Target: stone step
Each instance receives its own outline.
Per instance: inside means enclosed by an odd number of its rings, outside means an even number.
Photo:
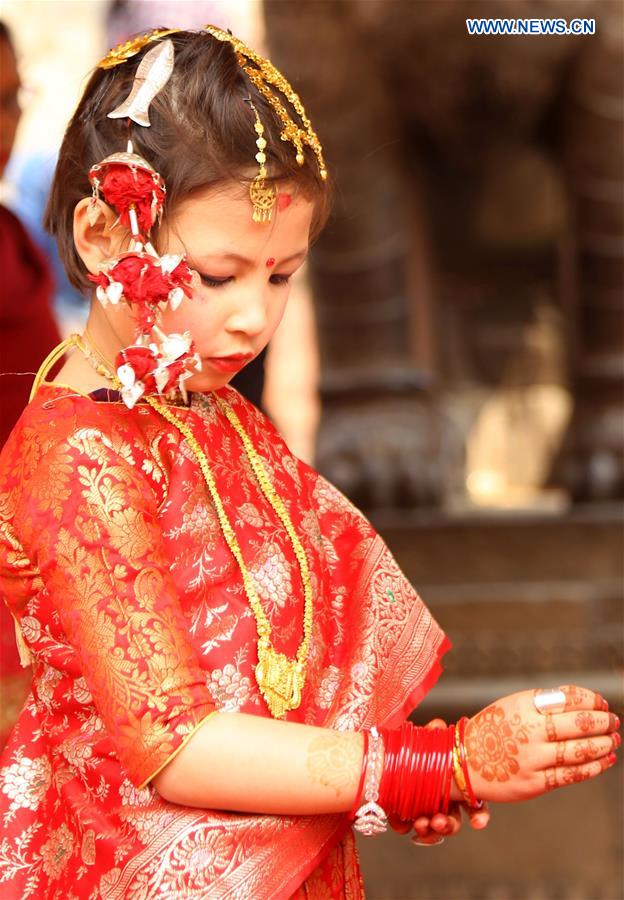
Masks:
[[[415,512],[379,511],[371,518],[395,555],[398,562],[453,643],[453,649],[444,659],[445,677],[423,707],[452,708],[455,696],[463,701],[455,707],[476,711],[492,698],[533,685],[575,682],[569,673],[577,673],[579,683],[595,685],[620,709],[623,703],[618,673],[624,664],[623,618],[624,602],[624,506],[600,504],[558,513],[503,513],[455,514]]]
[[[561,512],[504,511],[499,512],[447,513],[440,511],[378,510],[370,514],[371,521],[388,543],[409,579],[421,588],[430,584],[512,582],[567,581],[622,580],[624,561],[624,507],[620,504],[594,504]]]

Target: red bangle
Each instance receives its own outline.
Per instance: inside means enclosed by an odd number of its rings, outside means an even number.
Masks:
[[[455,725],[450,725],[447,730],[446,770],[445,775],[446,781],[444,789],[442,808],[442,813],[447,814],[449,809],[451,786],[453,778],[453,749],[455,741]]]
[[[444,754],[443,750],[446,742],[446,729],[433,729],[427,732],[430,739],[430,760],[428,770],[427,798],[424,804],[423,813],[430,816],[436,813],[440,808],[440,789],[442,772],[444,760]]]
[[[413,770],[414,788],[412,793],[410,817],[415,820],[422,809],[422,803],[426,783],[424,770],[426,758],[425,749],[425,738],[426,732],[424,728],[420,727],[417,730],[415,747],[413,759]]]
[[[380,731],[384,745],[384,759],[383,768],[379,790],[379,804],[385,810],[389,809],[388,799],[389,797],[389,790],[391,779],[391,773],[393,752],[391,744],[394,732],[382,728]]]
[[[391,805],[394,810],[398,810],[400,802],[402,785],[405,771],[405,741],[409,723],[404,722],[398,730],[396,736],[396,746],[395,767]]]
[[[368,758],[368,753],[369,731],[365,730],[363,733],[364,735],[363,758],[360,778],[356,795],[353,806],[349,814],[350,819],[355,819],[357,809],[360,807],[363,794]]]
[[[414,727],[410,735],[408,783],[405,792],[405,813],[404,817],[405,821],[414,821],[410,818],[415,805],[415,800],[420,787],[420,773],[419,769],[420,751],[420,728]]]
[[[385,748],[383,769],[379,790],[379,803],[387,814],[393,814],[403,821],[413,821],[421,815],[432,816],[439,812],[448,813],[453,772],[453,752],[456,736],[463,735],[463,722],[439,729],[427,729],[423,727],[414,727],[411,722],[405,721],[399,728],[382,732]],[[465,754],[462,758],[462,770],[466,765]],[[476,799],[472,793],[469,798],[477,805]]]

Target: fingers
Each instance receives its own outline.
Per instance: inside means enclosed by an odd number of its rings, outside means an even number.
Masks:
[[[554,714],[550,712],[543,716],[544,728],[546,739],[551,742],[571,740],[583,737],[591,737],[614,733],[620,726],[620,722],[617,716],[611,713],[584,710]]]
[[[446,836],[453,836],[461,829],[461,814],[458,807],[452,807],[447,814],[438,813],[431,817],[423,816],[419,817],[414,821],[413,826],[417,836],[420,838],[429,837],[437,835]]]
[[[450,834],[451,833],[448,821],[447,816],[441,814],[437,814],[431,818],[424,816],[418,817],[413,824],[414,830],[419,838]]]
[[[439,834],[447,836],[454,836],[461,828],[461,813],[458,807],[449,809],[448,814],[438,814],[433,817],[431,821],[432,828]]]
[[[577,710],[590,710],[607,712],[609,708],[607,701],[600,695],[586,688],[574,685],[564,685],[559,688],[566,695],[566,711]]]
[[[447,727],[447,723],[440,718],[436,718],[427,723],[424,727],[427,729],[439,729]]]
[[[489,824],[490,818],[490,813],[486,803],[481,809],[474,809],[467,807],[470,825],[473,829],[480,830],[484,828]]]
[[[612,753],[620,746],[622,740],[618,732],[600,737],[566,741],[559,741],[550,748],[551,754],[550,764],[556,767],[569,766],[576,766],[595,761]]]
[[[412,829],[412,823],[408,821],[404,821],[395,814],[391,813],[388,818],[389,824],[394,831],[399,834],[408,834]]]
[[[598,760],[583,765],[550,767],[543,772],[545,787],[547,791],[560,787],[584,781],[596,777],[601,774],[613,765],[616,761],[615,753],[611,753]]]

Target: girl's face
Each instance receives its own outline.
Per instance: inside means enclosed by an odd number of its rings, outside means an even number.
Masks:
[[[226,362],[215,362],[215,358],[246,354],[250,357],[237,365],[239,369],[260,353],[270,340],[282,318],[290,290],[290,279],[306,258],[314,207],[312,202],[294,194],[286,187],[281,188],[271,222],[258,224],[252,220],[252,207],[246,187],[233,183],[199,192],[180,204],[166,229],[162,229],[159,238],[159,253],[186,254],[189,266],[200,274],[201,281],[192,298],[185,298],[175,311],[165,310],[159,326],[167,333],[190,332],[202,362],[202,368],[184,383],[190,391],[209,391],[224,386],[238,371]],[[125,305],[105,309],[118,336],[128,344],[133,342],[134,330]]]

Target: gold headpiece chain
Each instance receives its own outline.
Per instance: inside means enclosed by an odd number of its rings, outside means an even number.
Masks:
[[[310,147],[316,156],[320,176],[324,181],[327,177],[327,171],[320,142],[305,111],[301,100],[288,81],[269,60],[258,54],[229,32],[209,24],[203,28],[216,39],[232,45],[239,65],[259,92],[265,97],[278,116],[282,124],[281,139],[291,143],[295,149],[297,165],[304,165],[304,145]],[[98,64],[99,68],[107,69],[115,67],[140,52],[145,45],[168,35],[177,33],[180,29],[160,29],[138,36],[115,47]],[[291,117],[275,91],[282,94],[295,111],[301,122],[299,126]]]
[[[306,670],[313,625],[313,595],[307,557],[283,502],[273,487],[263,463],[235,412],[228,403],[213,392],[215,401],[241,439],[247,457],[262,492],[284,525],[298,563],[304,592],[303,636],[295,658],[291,659],[272,646],[272,627],[262,606],[253,581],[244,561],[241,549],[220,497],[207,457],[186,421],[182,420],[170,409],[150,396],[144,396],[145,401],[184,436],[197,461],[215,507],[223,535],[241,571],[244,589],[256,621],[258,636],[258,664],[255,671],[256,681],[273,717],[282,718],[286,712],[299,706],[306,675]],[[110,380],[118,391],[122,386],[106,359],[85,330],[84,339],[75,333],[70,339],[100,375]]]
[[[321,178],[326,179],[327,173],[321,145],[298,95],[287,80],[269,60],[256,53],[239,39],[228,32],[215,26],[206,25],[205,30],[218,40],[231,44],[236,53],[239,65],[259,91],[268,101],[279,117],[283,125],[281,139],[294,145],[296,152],[296,160],[299,165],[304,165],[303,144],[308,145],[314,152],[317,158]],[[280,92],[292,106],[301,120],[303,127],[297,126],[271,88]]]

